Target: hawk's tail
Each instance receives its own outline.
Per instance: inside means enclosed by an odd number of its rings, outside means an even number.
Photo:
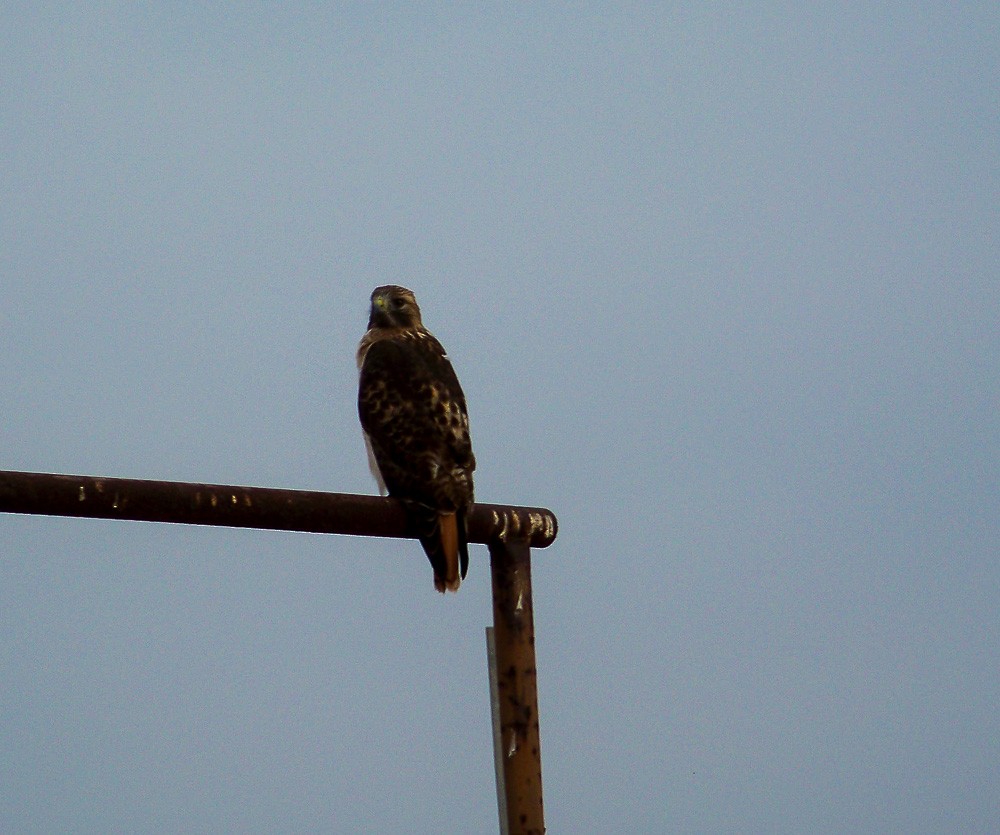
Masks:
[[[434,585],[436,590],[442,593],[446,591],[457,591],[468,570],[468,549],[465,508],[452,512],[444,512],[413,501],[406,503],[409,514],[423,548],[434,570]]]

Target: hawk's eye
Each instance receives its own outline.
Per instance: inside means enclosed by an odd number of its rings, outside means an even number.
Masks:
[[[400,309],[404,307],[405,301],[401,298],[396,297],[392,301],[392,306],[396,309]]]

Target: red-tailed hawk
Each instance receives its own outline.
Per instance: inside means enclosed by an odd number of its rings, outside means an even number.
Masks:
[[[434,587],[440,592],[457,591],[468,570],[466,513],[473,501],[473,472],[475,466],[464,394],[443,346],[422,324],[420,310],[411,290],[391,284],[376,288],[372,293],[368,329],[358,346],[359,389],[358,406],[371,469],[381,491],[403,502],[434,571]]]

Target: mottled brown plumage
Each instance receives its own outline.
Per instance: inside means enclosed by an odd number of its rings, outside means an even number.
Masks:
[[[469,568],[465,515],[473,500],[473,473],[475,461],[471,446],[465,396],[442,345],[423,327],[419,308],[411,290],[390,284],[373,290],[368,328],[356,352],[359,370],[359,415],[365,435],[370,465],[381,490],[403,501],[434,571],[435,589],[457,591]]]

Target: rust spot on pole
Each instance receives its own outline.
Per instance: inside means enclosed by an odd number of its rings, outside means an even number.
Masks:
[[[490,543],[497,678],[500,714],[500,729],[508,826],[510,834],[540,835],[545,832],[543,812],[536,662],[535,655],[530,555],[528,539],[509,539]]]

